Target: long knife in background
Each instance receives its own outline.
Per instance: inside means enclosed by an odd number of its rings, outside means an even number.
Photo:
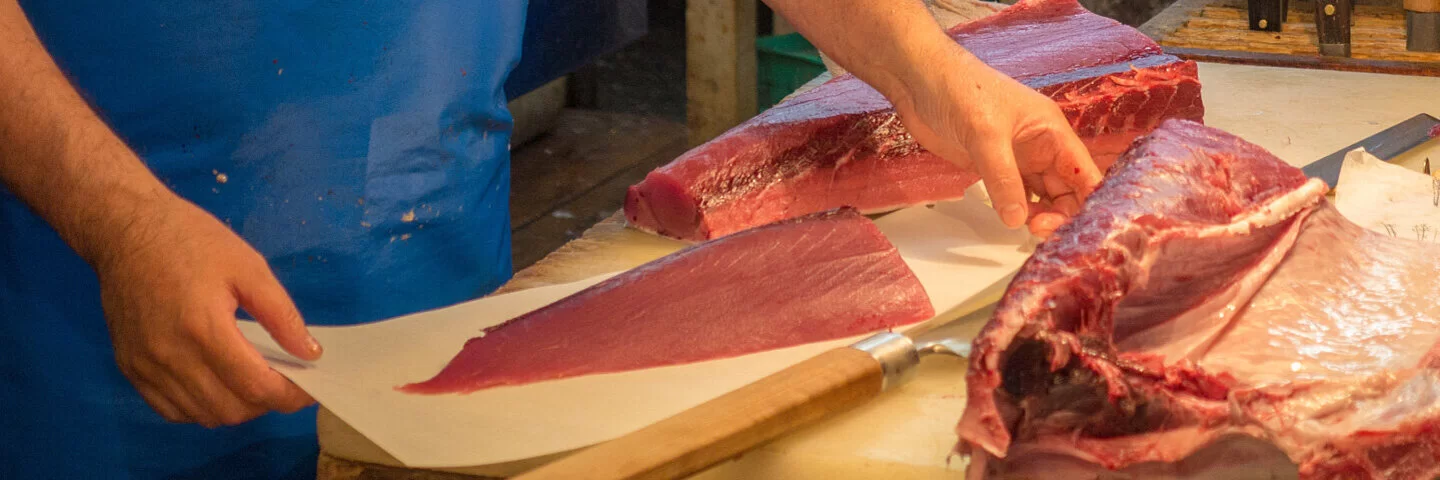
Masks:
[[[1307,177],[1320,178],[1332,189],[1336,187],[1344,159],[1347,153],[1363,146],[1368,153],[1384,161],[1388,162],[1402,154],[1424,143],[1440,133],[1440,120],[1430,115],[1422,113],[1386,129],[1361,141],[1339,150],[1301,168]]]

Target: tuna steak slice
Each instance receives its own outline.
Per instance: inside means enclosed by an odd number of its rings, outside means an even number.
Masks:
[[[634,228],[686,240],[705,240],[782,219],[846,205],[871,213],[912,205],[961,198],[966,188],[980,178],[921,148],[901,125],[891,104],[867,84],[847,74],[785,101],[657,169],[627,191],[625,213]],[[952,28],[951,36],[987,64],[1056,100],[1103,169],[1136,137],[1153,129],[1162,119],[1179,118],[1202,121],[1204,111],[1195,63],[1164,54],[1159,46],[1137,30],[1085,10],[1074,0],[1023,0],[991,16]]]
[[[432,379],[402,387],[403,391],[428,394],[469,392],[487,388],[578,376],[689,363],[859,335],[922,321],[934,315],[933,307],[922,285],[894,248],[871,221],[853,209],[840,209],[783,221],[689,247],[613,277],[552,304],[486,330],[482,336],[469,340],[458,355]]]
[[[961,452],[971,454],[970,478],[1018,478],[1044,464],[1047,478],[1093,478],[1105,470],[1124,470],[1138,478],[1431,479],[1440,473],[1440,367],[1435,346],[1440,339],[1440,261],[1421,243],[1376,233],[1349,222],[1323,197],[1327,188],[1259,147],[1224,132],[1187,121],[1170,120],[1141,140],[1117,161],[1080,213],[1040,246],[1019,271],[975,343],[967,377],[968,405],[957,428]]]

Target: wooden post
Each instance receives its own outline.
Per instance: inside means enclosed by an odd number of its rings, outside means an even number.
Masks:
[[[755,38],[756,0],[688,0],[686,14],[687,46],[687,117],[690,145],[698,145],[717,136],[726,130],[755,115],[758,107]]]

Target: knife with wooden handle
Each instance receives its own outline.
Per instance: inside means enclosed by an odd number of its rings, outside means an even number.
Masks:
[[[799,428],[862,405],[883,392],[894,389],[909,379],[923,356],[931,354],[969,356],[970,340],[956,330],[987,319],[1008,281],[1002,282],[983,295],[989,305],[952,321],[929,320],[901,334],[892,332],[878,333],[852,345],[831,350],[676,415],[616,439],[583,450],[519,476],[515,480],[644,480],[675,479],[692,475]]]

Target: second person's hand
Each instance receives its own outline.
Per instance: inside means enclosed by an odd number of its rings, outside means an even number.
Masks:
[[[997,211],[1005,223],[1015,229],[1027,224],[1032,232],[1044,238],[1074,213],[1102,178],[1098,169],[1055,102],[988,66],[967,51],[938,24],[924,2],[909,0],[838,0],[823,2],[800,0],[764,0],[829,57],[884,95],[895,107],[906,129],[929,151],[980,175]],[[1039,201],[1030,203],[1032,193]]]
[[[944,158],[979,173],[994,206],[1002,221],[1013,228],[1027,225],[1037,236],[1046,237],[1073,215],[1102,178],[1099,170],[1055,102],[983,63],[958,46],[936,55],[935,64],[907,81],[905,91],[894,103],[903,123],[921,145]],[[1031,202],[1031,193],[1038,197],[1038,202]]]

